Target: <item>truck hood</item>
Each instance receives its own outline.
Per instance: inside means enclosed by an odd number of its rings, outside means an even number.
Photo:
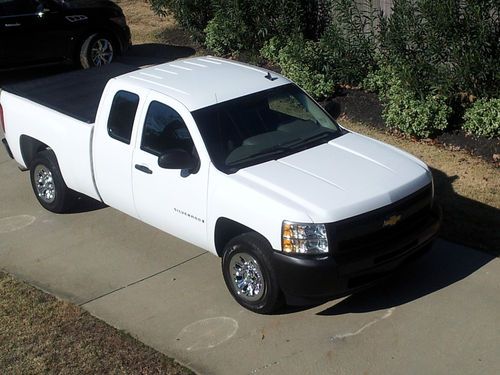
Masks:
[[[418,190],[431,182],[431,176],[427,167],[419,160],[397,149],[366,137],[353,133],[349,133],[325,144],[279,159],[240,170],[234,176],[242,183],[257,190],[257,193],[282,197],[283,202],[291,202],[306,213],[313,222],[331,222],[340,220],[373,210],[394,202]]]

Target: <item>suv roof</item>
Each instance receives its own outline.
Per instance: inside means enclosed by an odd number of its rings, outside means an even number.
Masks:
[[[123,80],[164,94],[173,97],[182,103],[191,111],[253,93],[290,83],[285,77],[273,72],[270,77],[267,70],[238,62],[210,56],[205,56],[178,60],[138,70],[115,78],[119,80]]]

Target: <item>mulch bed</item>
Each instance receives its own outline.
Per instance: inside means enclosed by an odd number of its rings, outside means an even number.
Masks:
[[[338,93],[331,102],[325,103],[325,105],[337,106],[337,110],[342,118],[344,116],[350,120],[363,123],[369,126],[381,129],[387,132],[388,129],[382,116],[383,107],[376,94],[352,89],[345,89]],[[466,134],[461,130],[454,130],[439,135],[432,140],[433,143],[449,149],[464,149],[473,155],[478,156],[500,168],[500,139],[490,139],[482,137],[474,137]]]

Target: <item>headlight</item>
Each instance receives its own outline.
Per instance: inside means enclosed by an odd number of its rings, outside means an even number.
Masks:
[[[326,228],[324,224],[309,224],[295,223],[287,221],[284,221],[282,225],[282,251],[286,253],[307,254],[321,254],[328,253],[328,242],[326,232]]]

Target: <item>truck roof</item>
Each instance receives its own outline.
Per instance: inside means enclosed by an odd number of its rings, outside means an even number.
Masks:
[[[178,60],[134,71],[118,77],[115,79],[127,81],[132,84],[147,88],[175,98],[182,103],[191,111],[210,106],[222,102],[289,83],[290,81],[280,75],[261,68],[230,60],[208,56],[204,56]]]

